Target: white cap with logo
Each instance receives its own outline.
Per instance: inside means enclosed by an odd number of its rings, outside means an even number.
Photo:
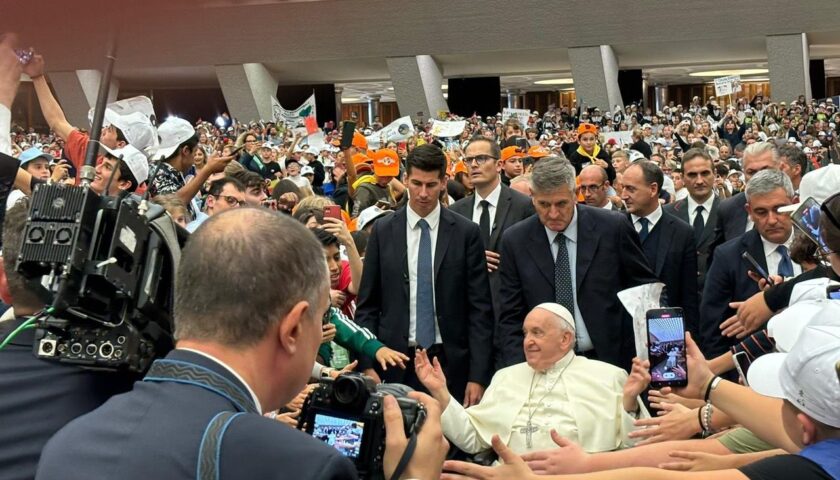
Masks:
[[[183,119],[175,117],[170,117],[158,127],[157,133],[160,139],[159,146],[154,155],[155,159],[166,159],[173,155],[180,145],[195,135],[195,130],[191,124]]]
[[[149,172],[149,164],[145,155],[131,144],[129,144],[124,147],[119,149],[111,149],[103,145],[102,148],[107,151],[109,155],[117,159],[121,158],[123,163],[128,167],[138,184],[141,184],[147,180]]]

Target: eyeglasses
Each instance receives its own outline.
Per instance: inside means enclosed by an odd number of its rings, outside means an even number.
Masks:
[[[474,160],[479,166],[490,160],[494,161],[498,159],[490,155],[477,155],[475,156],[465,157],[463,161],[467,164],[471,164]]]
[[[245,205],[245,201],[237,199],[238,198],[228,195],[211,195],[221,200],[223,199],[228,205],[233,207],[236,206],[240,207]]]

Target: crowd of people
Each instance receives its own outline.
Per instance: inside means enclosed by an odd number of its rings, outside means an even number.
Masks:
[[[683,471],[715,471],[723,479],[840,478],[840,304],[826,298],[826,288],[840,281],[840,110],[832,100],[737,98],[729,105],[695,97],[688,106],[670,104],[658,112],[635,104],[607,111],[585,105],[532,113],[525,125],[515,118],[446,115],[467,124],[460,136],[441,138],[432,135],[432,121],[413,124],[414,132],[395,140],[386,138],[381,122],[360,123],[350,142],[330,123],[313,136],[290,124],[234,120],[226,114],[213,122],[169,117],[159,124],[143,113],[107,111],[101,133],[70,125],[48,85],[45,60],[34,52],[24,63],[15,52],[15,36],[6,34],[0,44],[0,190],[6,196],[0,293],[9,309],[0,320],[0,384],[5,400],[0,400],[0,478],[188,478],[203,468],[206,432],[221,430],[214,467],[223,478],[355,478],[347,452],[359,453],[356,422],[319,432],[331,445],[351,429],[354,441],[340,453],[300,433],[301,408],[317,381],[357,370],[378,383],[403,383],[426,408],[427,418],[415,439],[406,438],[396,400],[385,400],[385,477],[401,472],[404,478],[532,478],[707,478]],[[49,292],[14,270],[33,190],[41,182],[77,185],[89,141],[101,144],[91,189],[102,196],[148,193],[189,234],[175,281],[175,349],[160,361],[189,365],[227,385],[220,388],[88,370],[34,358],[31,332],[9,335],[44,306]],[[687,387],[651,389],[651,363],[636,349],[634,320],[617,296],[619,291],[662,282],[661,306],[683,309],[686,341],[670,339],[652,352],[658,378],[675,369],[688,376]],[[22,72],[31,77],[49,132],[10,126],[9,110]],[[819,204],[819,238],[796,231],[794,216],[809,197]],[[217,418],[225,411],[241,412],[217,427]],[[676,361],[687,355],[687,373]]]

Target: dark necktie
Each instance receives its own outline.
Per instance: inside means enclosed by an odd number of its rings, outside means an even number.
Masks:
[[[639,236],[642,243],[644,242],[647,237],[649,233],[649,220],[644,217],[638,219],[641,226],[641,230],[639,232]]]
[[[699,243],[703,233],[705,225],[702,213],[704,210],[704,206],[700,205],[695,208],[695,217],[693,223],[694,234],[696,243]]]
[[[574,287],[572,280],[569,258],[564,234],[559,232],[555,238],[555,242],[558,246],[558,251],[555,263],[555,302],[563,306],[573,315],[575,311],[574,306]]]
[[[489,248],[490,230],[490,225],[489,202],[486,200],[481,200],[479,204],[482,210],[480,216],[479,224],[481,237],[484,243],[485,250]]]
[[[777,274],[783,277],[788,278],[794,276],[793,265],[786,246],[780,245],[776,249],[781,256],[781,260],[779,263],[777,270]]]
[[[416,316],[416,340],[418,345],[424,348],[432,346],[435,342],[435,324],[434,311],[432,253],[430,227],[425,219],[421,219],[417,222],[421,230],[417,262]]]

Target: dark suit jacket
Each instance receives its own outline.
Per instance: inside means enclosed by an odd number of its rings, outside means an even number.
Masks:
[[[487,386],[493,373],[492,351],[493,315],[486,260],[478,225],[442,207],[434,259],[434,283],[436,315],[447,363],[446,374],[450,391],[455,397],[462,396],[468,381]],[[375,223],[369,239],[364,262],[364,271],[357,300],[355,322],[367,328],[389,347],[404,353],[408,353],[409,327],[409,285],[408,262],[417,260],[407,258],[407,212],[405,207],[391,215],[380,219]],[[384,381],[401,382],[405,371],[392,367],[386,372],[378,372]],[[370,368],[369,360],[360,360],[360,368]]]
[[[635,352],[632,322],[616,295],[618,291],[635,286],[658,281],[648,265],[640,245],[638,236],[626,216],[603,209],[577,205],[578,231],[576,262],[576,301],[600,360],[628,369]],[[541,303],[555,301],[554,282],[554,262],[544,226],[535,215],[513,226],[505,232],[502,241],[501,290],[501,312],[499,326],[505,364],[510,365],[524,361],[522,325],[525,317],[533,308]]]
[[[671,307],[681,307],[684,311],[686,328],[694,335],[698,334],[699,314],[699,295],[696,287],[697,267],[697,258],[696,247],[693,234],[693,228],[664,211],[662,216],[652,232],[658,230],[660,235],[657,252],[655,259],[647,258],[648,262],[653,268],[654,273],[666,286],[664,293],[667,299],[667,305]]]
[[[745,208],[746,202],[746,194],[742,192],[720,202],[716,227],[715,234],[720,244],[740,236],[744,234],[746,229],[748,219],[748,215]]]
[[[716,196],[704,226],[704,230],[702,236],[698,239],[694,238],[697,245],[697,261],[698,267],[697,271],[698,291],[702,292],[707,270],[708,270],[709,257],[715,236],[715,230],[718,220],[718,211],[721,201]],[[683,199],[671,204],[665,205],[663,208],[665,212],[675,216],[691,226],[693,234],[693,225],[689,222],[688,199]]]
[[[535,213],[533,204],[530,198],[502,184],[492,230],[490,234],[488,250],[499,253],[502,234],[511,226]],[[450,207],[451,211],[455,212],[472,221],[473,213],[475,206],[475,195],[471,195],[456,202]],[[498,322],[499,306],[499,291],[500,283],[498,270],[488,274],[489,278],[495,316]]]
[[[700,320],[701,348],[707,358],[713,358],[725,352],[738,341],[734,338],[723,337],[719,328],[720,324],[736,312],[728,306],[730,302],[745,300],[759,291],[757,284],[747,275],[747,271],[752,269],[751,265],[740,257],[744,251],[748,251],[766,271],[767,267],[761,237],[757,231],[752,230],[719,246],[715,251],[713,260],[706,277],[700,310],[701,314]]]
[[[201,439],[210,420],[221,411],[236,411],[232,402],[219,394],[193,384],[166,382],[137,382],[131,392],[113,397],[97,410],[70,423],[51,439],[45,448],[38,469],[38,479],[65,479],[120,478],[125,480],[158,478],[192,480],[196,478],[196,467]],[[225,431],[219,458],[221,479],[269,479],[308,478],[346,479],[357,478],[354,466],[336,450],[302,432],[255,414],[247,414],[236,418]],[[245,386],[221,365],[199,354],[182,350],[174,350],[166,357],[200,365],[221,375],[246,392]]]
[[[130,390],[137,376],[85,370],[76,366],[38,359],[33,354],[34,330],[27,330],[19,334],[0,353],[0,443],[0,480],[18,480],[34,478],[41,451],[49,439],[68,422],[97,408],[113,395]],[[24,317],[0,323],[0,340],[24,322]],[[63,474],[54,478],[64,478]]]

